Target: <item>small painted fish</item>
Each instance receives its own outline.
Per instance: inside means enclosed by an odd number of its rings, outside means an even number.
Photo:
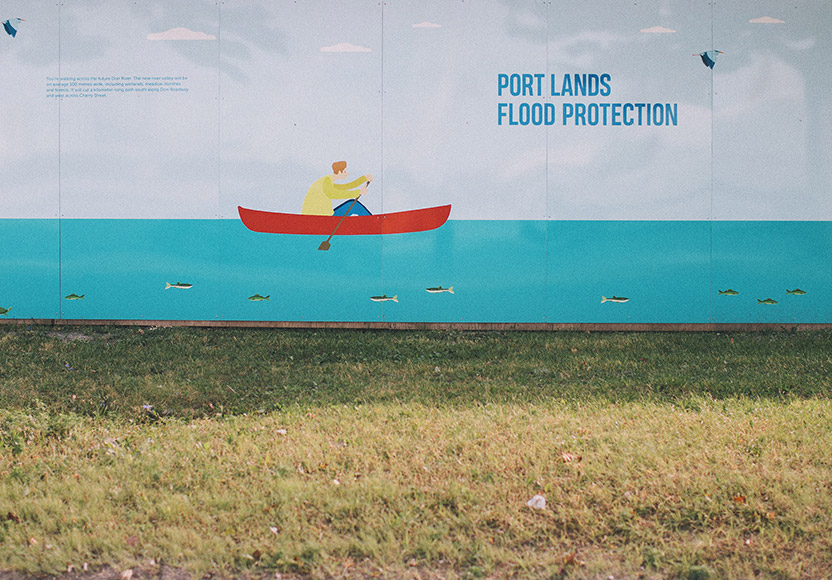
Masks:
[[[65,297],[66,300],[81,300],[85,299],[85,295],[80,295],[80,296],[74,293],[71,294],[66,296]]]
[[[734,296],[738,295],[740,293],[732,289],[729,289],[724,291],[720,290],[718,291],[719,295]]]
[[[762,300],[758,299],[757,302],[758,304],[775,305],[779,303],[775,300],[770,298],[766,298],[768,299]]]
[[[805,295],[808,293],[798,288],[794,290],[788,290],[787,288],[787,295]]]
[[[397,295],[392,296],[394,297],[389,297],[385,294],[386,295],[378,296],[373,296],[369,298],[373,301],[376,302],[394,301],[394,302],[398,303]]]
[[[253,301],[270,301],[270,295],[266,296],[262,296],[258,294],[249,297],[248,300]]]
[[[167,283],[165,288],[166,290],[170,288],[183,289],[188,289],[192,288],[193,284],[177,282],[176,284]]]
[[[7,314],[11,309],[11,307],[7,308],[0,307],[0,315],[4,316],[8,315]]]
[[[426,288],[426,291],[430,293],[440,293],[447,292],[453,294],[454,294],[453,285],[448,288],[444,288],[441,286],[437,286],[439,287],[432,287]]]
[[[630,300],[626,297],[621,297],[613,296],[609,298],[602,296],[602,300],[601,302],[602,304],[606,302],[624,303]]]

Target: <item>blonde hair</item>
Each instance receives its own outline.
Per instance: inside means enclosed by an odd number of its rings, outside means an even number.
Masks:
[[[345,170],[347,166],[347,162],[345,161],[337,161],[332,164],[332,169],[334,174],[337,174]]]

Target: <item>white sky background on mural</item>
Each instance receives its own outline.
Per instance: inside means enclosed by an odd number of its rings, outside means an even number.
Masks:
[[[298,213],[309,183],[329,172],[331,161],[346,159],[353,176],[371,172],[376,177],[364,202],[375,214],[452,203],[451,219],[832,219],[832,90],[829,34],[832,4],[747,1],[715,6],[713,16],[709,2],[644,2],[625,6],[613,1],[590,11],[579,1],[551,5],[513,0],[390,2],[383,8],[376,2],[248,2],[199,0],[131,3],[94,1],[65,3],[60,12],[60,48],[56,5],[18,1],[5,3],[2,18],[25,17],[18,36],[0,38],[0,62],[6,78],[0,92],[6,111],[0,129],[0,217],[75,217],[236,218],[236,205]],[[610,74],[611,95],[570,101],[678,103],[678,127],[563,126],[559,120],[551,127],[497,125],[498,101],[563,103],[563,97],[505,99],[496,92],[498,73]],[[46,80],[61,77],[187,77],[185,93],[110,94],[96,99],[47,98]],[[693,54],[714,48],[723,52],[712,72]],[[152,39],[171,30],[180,40]]]

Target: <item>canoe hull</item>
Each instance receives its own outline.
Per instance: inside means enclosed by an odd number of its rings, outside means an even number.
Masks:
[[[430,208],[366,216],[325,216],[290,214],[249,209],[238,206],[238,211],[243,224],[249,229],[256,232],[304,235],[322,235],[327,236],[335,232],[337,236],[350,235],[374,235],[407,233],[432,230],[442,226],[449,217],[451,205],[445,205]]]

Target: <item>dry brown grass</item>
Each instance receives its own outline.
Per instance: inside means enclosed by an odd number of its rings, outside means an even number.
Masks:
[[[682,408],[673,404],[635,403],[615,405],[509,404],[437,408],[417,403],[322,407],[256,415],[138,424],[115,420],[6,412],[2,417],[4,433],[21,434],[17,453],[5,446],[0,465],[0,569],[56,573],[85,564],[129,567],[162,561],[201,574],[275,571],[323,577],[603,577],[820,578],[832,575],[832,404],[825,400],[763,401],[697,399]],[[545,510],[530,509],[525,503],[536,493],[547,498]]]

